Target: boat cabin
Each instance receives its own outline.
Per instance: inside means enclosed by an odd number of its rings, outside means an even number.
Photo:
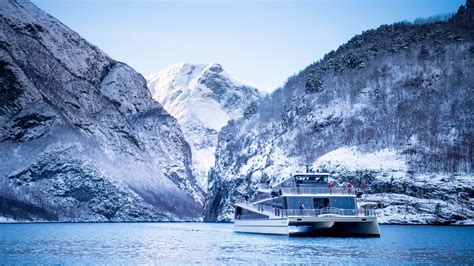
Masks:
[[[256,218],[262,214],[262,212],[268,211],[277,216],[304,215],[316,216],[326,214],[353,215],[357,215],[357,205],[355,196],[352,187],[349,189],[346,187],[341,188],[332,186],[329,182],[329,173],[298,173],[269,188],[262,189],[260,196],[259,194],[254,202],[257,211],[243,209],[237,206],[236,213],[236,218]]]

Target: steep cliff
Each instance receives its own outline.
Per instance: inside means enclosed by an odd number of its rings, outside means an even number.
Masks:
[[[71,30],[28,1],[0,1],[0,215],[20,220],[88,221],[108,221],[191,219],[199,218],[202,212],[203,191],[197,185],[190,169],[191,157],[190,149],[181,132],[178,123],[151,97],[143,77],[125,64],[115,61]]]

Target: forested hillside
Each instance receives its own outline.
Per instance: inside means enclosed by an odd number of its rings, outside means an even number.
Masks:
[[[365,190],[364,206],[376,208],[382,222],[405,223],[473,223],[473,164],[474,142],[473,119],[474,93],[474,9],[462,6],[456,14],[447,21],[432,21],[424,24],[398,23],[363,32],[288,80],[285,85],[263,99],[246,118],[230,123],[220,134],[215,166],[210,175],[211,188],[207,200],[205,219],[210,221],[231,219],[232,206],[235,201],[246,199],[254,193],[259,182],[275,183],[287,177],[292,172],[304,169],[304,165],[312,165],[314,169],[331,172],[336,185],[351,182]]]

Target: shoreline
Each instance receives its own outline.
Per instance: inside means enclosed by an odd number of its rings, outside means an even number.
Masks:
[[[5,222],[1,221],[0,225],[17,224],[96,224],[100,223],[107,224],[130,223],[193,223],[214,224],[233,224],[233,222],[214,222],[192,221],[76,221],[19,221]],[[438,226],[467,227],[474,226],[474,224],[417,224],[395,223],[379,223],[379,225],[392,225],[423,226],[432,226],[436,227]]]

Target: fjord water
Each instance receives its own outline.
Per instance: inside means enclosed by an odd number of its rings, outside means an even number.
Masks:
[[[134,264],[149,263],[188,264],[192,263],[219,264],[250,263],[254,264],[269,263],[390,263],[398,264],[413,263],[443,264],[447,263],[464,264],[474,264],[474,227],[381,225],[381,238],[293,238],[285,236],[277,236],[233,233],[233,224],[174,223],[104,223],[88,224],[82,223],[72,224],[0,224],[0,264]]]

